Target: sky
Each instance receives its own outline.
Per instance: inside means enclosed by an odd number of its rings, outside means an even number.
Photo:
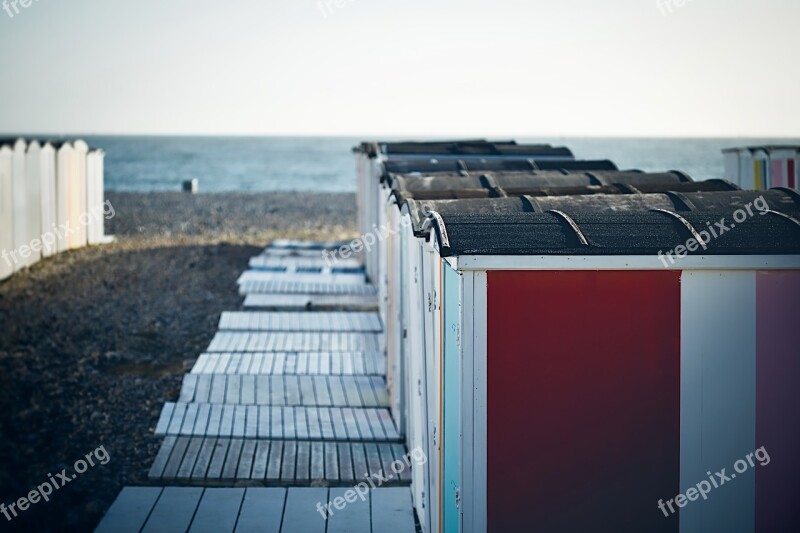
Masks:
[[[476,136],[635,136],[800,137],[799,70],[796,57],[800,47],[800,0],[136,0],[23,0],[29,7],[6,5],[14,16],[0,9],[0,133],[105,134]]]

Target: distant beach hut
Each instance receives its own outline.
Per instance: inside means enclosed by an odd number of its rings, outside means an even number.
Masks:
[[[105,154],[103,150],[95,149],[88,152],[86,162],[87,171],[86,176],[86,183],[87,203],[88,211],[92,214],[92,218],[88,228],[87,238],[90,245],[97,245],[106,242],[105,237],[103,209],[104,200],[104,160]]]
[[[361,235],[372,235],[386,227],[385,208],[389,192],[383,185],[382,178],[385,172],[384,164],[388,162],[405,161],[409,172],[417,171],[416,162],[425,167],[433,162],[448,161],[454,164],[460,162],[517,160],[524,163],[574,161],[574,156],[568,148],[541,144],[522,145],[512,141],[464,140],[466,141],[373,143],[363,143],[355,149],[358,186],[358,227]],[[379,265],[382,243],[378,242],[365,253],[365,267],[369,278],[380,285],[381,274],[385,272],[385,266]]]
[[[26,223],[27,241],[30,245],[31,253],[28,263],[29,267],[42,259],[42,214],[41,191],[42,181],[41,175],[42,169],[41,161],[42,147],[38,141],[33,140],[28,144],[26,156]]]
[[[42,238],[43,242],[42,257],[49,257],[57,253],[56,210],[56,151],[52,143],[46,142],[40,151],[40,167],[41,215]]]
[[[70,186],[75,180],[76,166],[74,162],[75,152],[71,143],[67,142],[56,144],[57,151],[56,160],[56,222],[58,230],[57,235],[57,250],[59,253],[67,250],[69,243],[69,237],[64,229],[71,225],[70,220],[71,207],[70,200]]]
[[[14,250],[13,211],[13,162],[14,154],[12,148],[0,141],[0,255],[0,281],[10,277],[14,271],[13,260],[9,254]]]
[[[776,146],[761,146],[723,149],[725,165],[725,178],[734,182],[746,189],[766,189],[774,187],[781,187],[798,188],[800,184],[797,179],[798,169],[798,158],[800,154],[800,146],[774,145]]]
[[[800,401],[792,311],[800,294],[800,225],[790,213],[768,212],[736,226],[736,234],[709,240],[706,248],[665,266],[657,255],[706,233],[709,220],[735,220],[740,193],[733,192],[727,208],[699,211],[676,203],[673,209],[627,213],[559,211],[508,214],[430,213],[431,239],[422,242],[422,297],[436,293],[434,305],[423,305],[427,356],[427,375],[435,397],[441,398],[430,452],[431,530],[510,531],[525,523],[542,530],[591,531],[600,523],[610,531],[661,531],[669,522],[656,506],[725,466],[731,467],[762,445],[767,451],[799,449],[800,438],[775,414]],[[699,530],[711,522],[721,532],[793,516],[795,502],[781,497],[800,474],[800,461],[791,460],[780,471],[750,467],[708,502],[680,510],[680,529]],[[625,513],[618,512],[618,494],[626,493]]]

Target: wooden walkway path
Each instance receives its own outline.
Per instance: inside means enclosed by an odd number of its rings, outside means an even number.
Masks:
[[[317,509],[317,504],[324,506],[340,497],[346,499],[348,490],[343,488],[248,488],[128,487],[123,490],[98,527],[99,533],[154,532],[188,531],[194,533],[363,533],[416,533],[409,488],[380,488],[367,493],[363,502],[359,496],[340,511],[331,506],[333,513],[326,521]]]
[[[342,244],[285,242],[276,242],[250,261],[251,269],[240,277],[239,291],[246,296],[245,311],[223,312],[217,333],[185,378],[177,401],[165,403],[154,433],[164,440],[149,472],[153,487],[125,487],[98,527],[97,531],[140,531],[391,532],[416,533],[410,488],[412,462],[388,409],[383,326],[376,312],[377,300],[375,288],[367,284],[358,262],[337,260],[332,268],[324,262],[322,251]],[[364,491],[363,500],[347,492],[377,479],[376,488]],[[351,499],[342,510],[327,505],[338,497]]]

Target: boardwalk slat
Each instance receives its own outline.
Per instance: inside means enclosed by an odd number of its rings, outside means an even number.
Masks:
[[[222,473],[227,453],[228,447],[230,443],[230,439],[218,439],[215,445],[210,465],[206,477],[209,479],[219,479],[222,477]]]
[[[103,518],[95,531],[99,533],[132,533],[139,532],[143,527],[162,492],[162,488],[138,487],[124,487]]]
[[[285,504],[287,490],[283,488],[248,488],[245,493],[236,527],[236,533],[279,533]]]
[[[310,477],[312,481],[320,481],[325,479],[325,466],[324,443],[316,441],[311,443],[311,452],[310,457],[311,461],[310,470]]]
[[[383,533],[415,533],[416,529],[414,519],[414,514],[411,496],[411,490],[407,488],[379,488],[371,492],[372,508],[372,523],[373,531],[379,531]]]
[[[174,436],[167,436],[162,443],[149,472],[148,477],[153,478],[161,478],[175,444],[178,438]]]
[[[326,522],[316,510],[318,502],[325,505],[328,500],[328,489],[322,488],[289,488],[285,508],[281,533],[324,533],[326,528]]]
[[[243,499],[245,490],[237,488],[210,488],[205,490],[192,523],[190,533],[220,533],[233,532],[236,524]]]
[[[270,446],[270,441],[264,440],[258,440],[257,445],[256,452],[254,457],[253,466],[251,473],[251,479],[256,480],[264,480],[266,477]]]
[[[171,454],[163,473],[163,477],[175,478],[182,462],[185,453],[190,441],[190,437],[179,437],[172,449]]]
[[[297,443],[293,441],[289,441],[284,444],[280,479],[283,481],[288,482],[293,482],[295,478],[297,447]]]
[[[222,471],[221,478],[225,480],[235,480],[241,455],[241,451],[244,443],[242,439],[232,439],[228,448],[228,451]]]
[[[240,455],[239,464],[237,471],[236,478],[240,480],[245,479],[250,479],[255,457],[257,441],[249,439],[244,441]]]
[[[153,533],[169,531],[187,531],[191,523],[203,493],[203,488],[186,488],[165,487],[144,528],[142,533]]]
[[[297,442],[296,459],[296,471],[295,475],[297,480],[310,480],[310,442],[305,441]]]
[[[281,472],[283,453],[284,443],[281,441],[273,441],[271,445],[266,475],[266,479],[274,481],[279,480],[281,476]]]
[[[339,497],[347,503],[345,508],[341,510],[331,507],[331,513],[327,521],[327,533],[342,533],[365,532],[374,531],[371,529],[370,504],[368,493],[363,501],[360,497],[349,503],[345,495],[353,489],[337,488],[331,488],[329,494],[329,502],[336,502]],[[351,492],[348,499],[354,499]],[[377,532],[380,530],[373,530]]]
[[[176,476],[177,479],[190,479],[203,442],[203,437],[193,437],[190,441]]]
[[[212,438],[208,438],[204,440],[199,453],[191,476],[193,480],[204,480],[209,469],[216,445],[218,439]]]

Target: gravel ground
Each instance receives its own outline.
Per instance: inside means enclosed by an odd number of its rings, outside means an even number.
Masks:
[[[0,284],[0,501],[8,505],[66,468],[71,473],[75,461],[103,445],[111,459],[104,465],[99,464],[55,492],[49,501],[33,505],[10,523],[0,514],[0,527],[31,531],[91,531],[124,485],[148,484],[147,473],[161,441],[152,435],[163,402],[177,399],[183,372],[211,340],[220,312],[241,306],[235,282],[250,257],[274,237],[333,239],[351,238],[355,232],[355,196],[298,193],[205,195],[109,193],[116,216],[107,222],[107,233],[119,236],[115,244],[70,252],[42,262]]]

